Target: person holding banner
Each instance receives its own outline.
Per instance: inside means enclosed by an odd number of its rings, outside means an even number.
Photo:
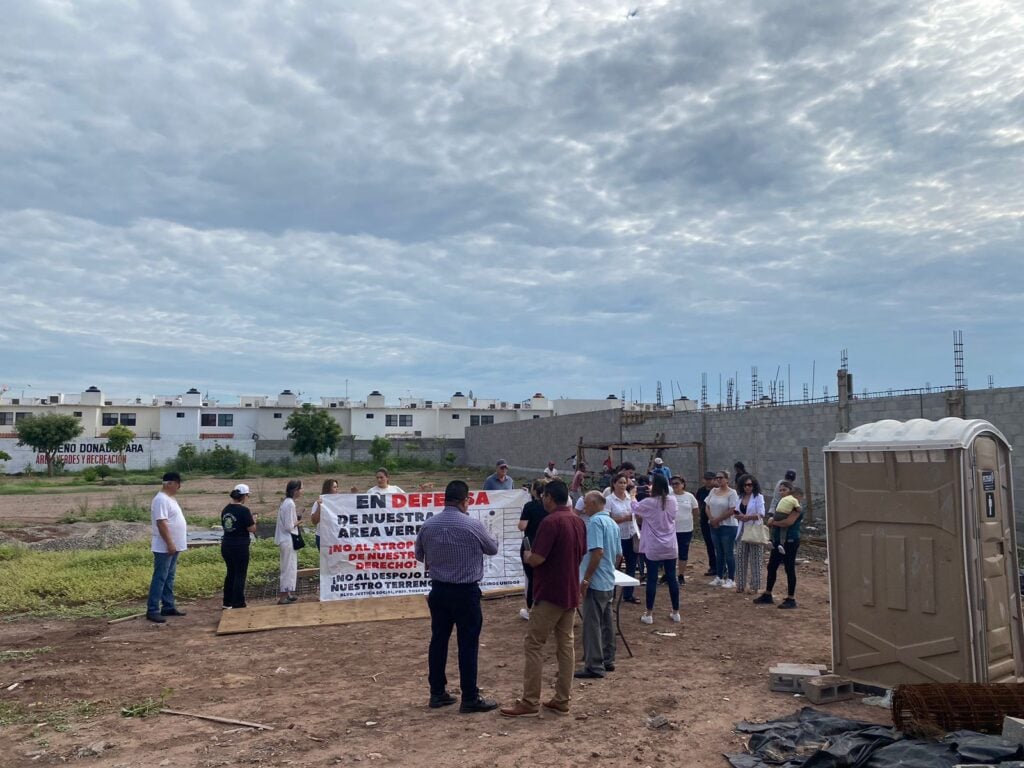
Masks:
[[[321,515],[322,499],[323,495],[336,494],[339,492],[339,484],[337,480],[333,479],[325,479],[322,485],[321,495],[311,508],[310,521],[316,526],[315,543],[317,550],[320,551],[321,536],[319,532],[319,526]]]
[[[415,542],[415,558],[425,564],[431,580],[431,589],[427,599],[431,617],[431,636],[428,653],[429,707],[438,708],[454,704],[456,699],[447,689],[446,669],[449,643],[453,627],[457,630],[458,657],[461,694],[460,713],[488,712],[498,706],[495,700],[482,697],[477,684],[479,641],[483,620],[479,583],[484,576],[484,557],[498,554],[498,541],[479,520],[468,516],[469,488],[465,482],[455,479],[446,485],[443,511],[427,519],[422,525]]]
[[[274,542],[280,547],[280,583],[278,604],[288,604],[296,602],[298,598],[293,594],[297,586],[298,561],[294,536],[300,536],[300,518],[295,502],[302,494],[302,480],[290,480],[286,487],[286,496],[279,508]]]
[[[554,479],[545,486],[542,499],[548,514],[540,524],[532,550],[527,552],[525,560],[534,568],[534,604],[524,642],[525,657],[523,694],[513,705],[500,710],[502,715],[508,717],[536,717],[540,713],[544,648],[551,633],[555,634],[558,674],[554,698],[542,703],[545,709],[556,714],[568,714],[571,689],[575,663],[573,624],[576,610],[580,603],[579,567],[588,547],[585,523],[570,509],[568,488],[562,480]]]
[[[382,467],[376,470],[375,476],[376,484],[366,492],[370,494],[387,494],[404,493],[403,489],[396,485],[390,485],[390,478],[389,469]]]

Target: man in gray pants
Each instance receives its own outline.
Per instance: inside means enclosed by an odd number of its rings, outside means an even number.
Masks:
[[[573,674],[577,678],[603,678],[606,672],[614,671],[615,651],[615,640],[611,606],[614,593],[614,571],[622,559],[619,528],[605,510],[605,499],[599,491],[590,491],[584,496],[582,514],[586,522],[587,538],[587,552],[580,566],[583,629],[584,667]]]

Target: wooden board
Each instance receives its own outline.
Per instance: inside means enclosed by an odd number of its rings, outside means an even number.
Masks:
[[[275,604],[241,609],[223,610],[217,631],[217,635],[254,632],[291,627],[320,626],[402,619],[417,619],[430,617],[425,595],[415,595],[320,602],[313,600],[286,605]]]

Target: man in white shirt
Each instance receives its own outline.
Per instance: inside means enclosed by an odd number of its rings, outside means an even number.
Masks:
[[[175,472],[167,472],[162,479],[162,487],[151,502],[151,515],[152,527],[151,548],[154,559],[154,568],[148,597],[146,618],[150,621],[161,624],[166,622],[165,616],[184,616],[185,612],[175,608],[174,585],[178,555],[187,549],[187,525],[180,506],[174,498],[181,486],[181,476]]]

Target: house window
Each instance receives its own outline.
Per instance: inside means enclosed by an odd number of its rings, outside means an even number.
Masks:
[[[136,426],[136,413],[121,413],[119,417],[119,424],[127,426]]]
[[[217,414],[217,427],[233,427],[233,414]]]
[[[102,426],[113,426],[118,424],[118,413],[103,413],[101,420]]]
[[[15,416],[16,422],[22,422],[23,420],[31,418],[33,414],[29,412],[16,412]]]
[[[385,415],[385,427],[394,427],[398,426],[398,415]]]
[[[539,419],[540,417],[540,415],[538,414],[534,414],[532,418],[535,419]]]
[[[74,411],[73,414],[74,417],[80,418],[84,415],[82,411]]]
[[[452,414],[451,418],[454,420],[456,420],[460,419],[460,414]]]
[[[201,413],[201,426],[206,427],[212,427],[216,426],[216,422],[217,418],[216,414],[208,413]]]
[[[185,413],[183,412],[176,412],[176,418],[180,418],[181,419],[185,418]]]
[[[365,417],[367,419],[372,419],[374,418],[374,414],[372,413],[367,413]]]
[[[282,413],[280,412],[276,412],[272,415],[274,419],[281,419],[282,417]]]
[[[8,412],[0,412],[0,425],[14,425],[14,413]]]
[[[479,426],[480,424],[480,416],[478,415],[471,415],[471,426]]]
[[[413,427],[413,418],[411,414],[407,414],[405,415],[399,415],[399,427]]]
[[[494,423],[494,415],[471,415],[471,426],[485,425]]]

